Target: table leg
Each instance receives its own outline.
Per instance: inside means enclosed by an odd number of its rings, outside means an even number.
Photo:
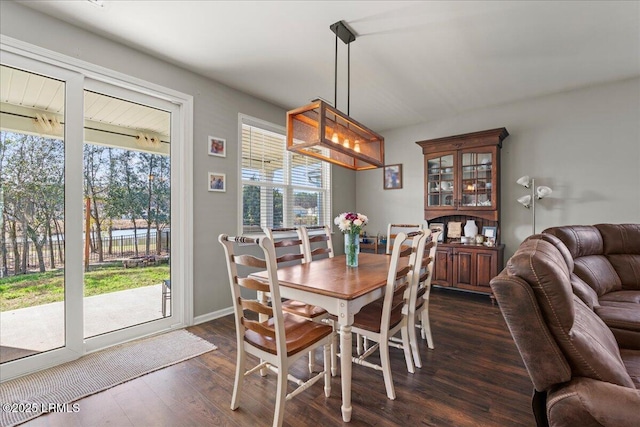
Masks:
[[[341,408],[344,422],[350,422],[352,412],[351,399],[352,362],[352,342],[351,325],[340,325],[340,349],[342,397],[343,400]]]

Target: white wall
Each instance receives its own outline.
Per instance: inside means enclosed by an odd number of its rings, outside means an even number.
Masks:
[[[232,306],[222,248],[216,240],[220,233],[237,234],[238,198],[237,184],[238,174],[238,116],[240,112],[284,127],[286,110],[183,69],[103,38],[15,3],[2,1],[0,5],[0,31],[4,35],[191,95],[194,97],[194,142],[193,155],[194,209],[193,213],[194,243],[194,316],[203,316]],[[355,173],[340,168],[334,174],[334,209],[352,211],[355,207]],[[227,158],[209,157],[206,151],[206,142],[209,135],[226,139],[228,146]],[[227,173],[227,193],[212,193],[207,191],[207,171]]]
[[[501,127],[506,127],[510,134],[503,143],[502,156],[501,224],[502,240],[506,245],[505,260],[531,232],[531,213],[514,200],[528,192],[514,182],[522,175],[534,176],[537,185],[547,185],[554,190],[551,196],[540,201],[536,207],[536,228],[538,232],[552,225],[640,222],[640,77],[466,113],[451,118],[384,132],[386,164],[403,163],[404,184],[401,190],[383,190],[381,169],[357,173],[357,210],[368,215],[371,221],[367,228],[370,233],[385,232],[387,222],[412,222],[423,219],[423,158],[417,141]]]

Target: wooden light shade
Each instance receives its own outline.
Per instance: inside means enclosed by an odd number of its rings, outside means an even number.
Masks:
[[[287,150],[316,158],[357,171],[377,168],[384,166],[384,138],[328,104],[321,100],[315,100],[310,104],[287,112]]]

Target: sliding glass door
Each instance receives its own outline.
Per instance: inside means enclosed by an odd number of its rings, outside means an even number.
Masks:
[[[171,230],[180,229],[184,215],[172,201],[181,196],[176,187],[182,181],[171,155],[182,153],[174,146],[181,138],[180,105],[148,91],[87,77],[81,72],[3,51],[0,67],[0,210],[0,379],[4,380],[79,357],[85,353],[184,324],[183,307],[183,282],[180,268],[172,268],[172,259],[182,256],[176,247],[184,247],[184,239],[174,245]]]
[[[93,89],[84,91],[84,121],[85,135],[83,151],[84,244],[84,338],[92,338],[171,316],[171,188],[171,104],[154,98],[130,92],[102,83],[89,80],[84,85]]]

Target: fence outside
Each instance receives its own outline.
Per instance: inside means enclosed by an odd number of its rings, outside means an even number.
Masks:
[[[102,239],[103,257],[103,262],[121,261],[136,255],[135,246],[136,236],[132,234]],[[160,254],[156,250],[158,243],[156,231],[152,230],[150,236],[149,253],[146,252],[146,244],[147,238],[146,234],[137,236],[138,248],[138,256],[155,255],[165,255],[170,253],[170,231],[162,231],[160,237]],[[42,249],[44,264],[47,269],[64,267],[65,249],[65,240],[53,241],[53,254],[49,243],[45,244]],[[6,243],[0,250],[3,255],[0,259],[0,277],[15,275],[15,259],[14,244]],[[26,245],[27,255],[27,272],[38,271],[39,261],[35,246],[30,242]],[[96,264],[100,262],[100,258],[95,241],[92,237],[92,249],[89,256],[89,264]],[[24,242],[18,242],[17,247],[21,264],[24,256],[25,246]]]

